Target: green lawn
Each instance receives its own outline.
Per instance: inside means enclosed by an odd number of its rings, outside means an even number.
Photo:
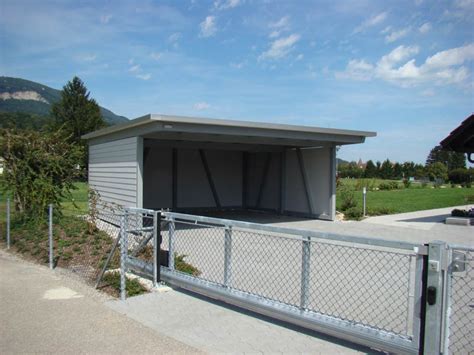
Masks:
[[[422,188],[414,184],[412,188],[386,191],[368,191],[367,196],[367,208],[369,213],[380,214],[380,212],[389,213],[399,213],[461,205],[467,204],[468,198],[473,204],[474,196],[474,188],[453,188],[448,185],[444,188]],[[84,182],[79,182],[74,185],[78,188],[72,191],[72,196],[77,207],[75,207],[72,201],[64,201],[62,207],[64,216],[88,213],[88,185]],[[5,196],[2,192],[0,196],[0,215],[3,217],[5,213]],[[343,184],[349,184],[355,187],[362,184],[357,184],[357,179],[343,179]],[[361,189],[355,192],[359,207],[362,207],[362,192]],[[338,192],[337,205],[337,209],[340,210],[341,199]],[[373,183],[378,184],[384,180],[377,180]]]
[[[472,203],[474,196],[474,188],[453,188],[449,187],[443,188],[413,188],[385,191],[367,191],[367,208],[370,214],[371,211],[383,210],[390,213],[399,213],[430,209],[440,208],[467,204],[468,199]],[[362,191],[356,191],[356,198],[358,202],[358,206],[362,207],[362,200],[363,196]],[[337,198],[337,208],[340,208],[341,199]]]

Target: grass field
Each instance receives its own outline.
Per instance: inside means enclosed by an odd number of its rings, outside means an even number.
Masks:
[[[423,188],[418,184],[412,184],[412,187],[386,191],[367,191],[367,206],[368,214],[379,214],[378,211],[383,211],[386,213],[399,213],[430,209],[464,205],[470,203],[474,203],[474,188],[452,188],[449,184],[442,188],[433,188],[430,186]],[[355,192],[356,199],[360,208],[362,205],[363,195],[361,189]],[[344,179],[343,184],[351,184],[355,187],[356,183],[356,179]],[[341,199],[338,193],[337,203],[337,209],[340,210]],[[375,183],[379,183],[384,180],[380,180]]]
[[[397,190],[383,191],[368,191],[367,196],[367,206],[369,214],[379,214],[381,210],[386,213],[395,213],[410,212],[419,210],[439,208],[462,205],[469,203],[474,203],[474,188],[453,188],[448,185],[444,188],[423,188],[419,185],[413,184],[412,187]],[[70,201],[64,201],[62,206],[63,214],[67,216],[87,213],[88,209],[88,185],[84,182],[78,182],[76,185],[77,189],[73,190],[72,195],[74,202]],[[0,215],[4,216],[5,212],[5,196],[2,192],[0,199]],[[362,192],[361,189],[355,192],[358,205],[362,207]],[[352,184],[356,189],[357,179],[344,179],[343,184]],[[340,210],[341,199],[338,192],[337,205],[337,209]],[[384,180],[376,180],[374,184],[378,184]]]

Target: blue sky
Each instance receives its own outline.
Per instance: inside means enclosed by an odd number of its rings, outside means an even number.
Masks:
[[[97,102],[118,114],[133,118],[149,113],[159,113],[273,122],[378,131],[378,136],[361,145],[344,147],[338,155],[348,160],[368,159],[424,162],[429,150],[473,112],[474,0],[439,1],[435,0],[389,1],[352,0],[346,1],[254,1],[250,0],[178,1],[43,1],[0,0],[0,74],[34,80],[59,89],[75,75],[81,76]]]

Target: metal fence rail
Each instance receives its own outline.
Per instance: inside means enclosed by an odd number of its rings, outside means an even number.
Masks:
[[[420,297],[420,289],[423,245],[325,234],[315,232],[267,226],[205,217],[163,212],[163,217],[168,221],[168,227],[162,231],[163,239],[162,247],[170,251],[169,267],[162,270],[163,278],[182,284],[192,284],[201,291],[208,289],[211,293],[222,292],[245,299],[272,306],[276,314],[281,307],[306,316],[320,325],[353,331],[359,342],[363,337],[379,339],[370,345],[384,344],[385,349],[412,352],[416,352],[420,326],[419,305],[414,301]],[[187,261],[199,270],[198,275],[189,276],[175,269],[171,261],[176,255],[185,255]]]
[[[474,248],[468,248],[457,246],[451,246],[449,249],[449,259],[448,276],[446,281],[447,297],[445,328],[445,338],[444,349],[446,354],[474,354]]]

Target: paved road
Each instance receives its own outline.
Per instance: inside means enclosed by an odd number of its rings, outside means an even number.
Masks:
[[[71,278],[67,277],[58,270],[52,271],[46,268],[19,259],[0,249],[0,354],[37,353],[59,353],[63,354],[96,353],[196,353],[198,350],[166,336],[112,310],[104,305],[109,298]]]

